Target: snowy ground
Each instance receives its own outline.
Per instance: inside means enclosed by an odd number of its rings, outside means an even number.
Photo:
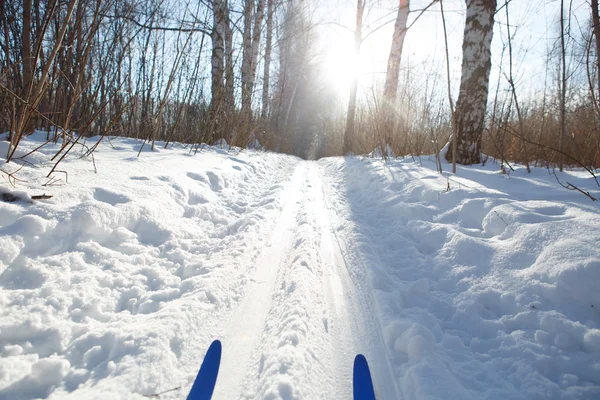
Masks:
[[[600,398],[600,208],[582,194],[563,189],[541,168],[528,175],[520,168],[509,176],[497,173],[498,166],[462,168],[450,181],[436,173],[431,159],[383,161],[365,158],[332,158],[315,162],[269,153],[208,148],[193,156],[183,146],[136,155],[140,145],[133,140],[115,139],[95,152],[97,174],[91,161],[70,157],[58,168],[68,172],[68,185],[61,181],[45,187],[53,146],[32,155],[17,177],[27,181],[17,186],[31,195],[47,193],[55,196],[51,200],[0,202],[0,399],[59,398],[137,398],[160,393],[160,399],[185,398],[210,341],[220,337],[225,349],[214,399],[350,399],[353,355],[363,352],[369,361],[379,399],[587,399]],[[559,173],[559,177],[599,197],[600,188],[581,171]],[[30,138],[23,143],[22,154],[41,142]],[[0,183],[0,191],[20,194],[7,184]],[[0,155],[6,154],[6,142],[0,142]]]

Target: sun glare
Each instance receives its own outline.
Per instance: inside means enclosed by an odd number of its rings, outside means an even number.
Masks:
[[[357,58],[351,41],[341,40],[345,38],[340,38],[337,40],[328,41],[325,46],[324,68],[327,81],[340,95],[346,95],[350,89],[353,80],[356,78],[360,79],[364,72],[365,63],[361,56]]]

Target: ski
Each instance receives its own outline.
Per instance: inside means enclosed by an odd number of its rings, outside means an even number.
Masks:
[[[354,400],[375,400],[375,394],[368,364],[366,358],[362,354],[358,354],[354,360],[353,379],[353,388]]]
[[[222,348],[220,340],[214,340],[210,346],[206,354],[191,390],[186,400],[210,400],[214,390],[218,374],[220,364]]]

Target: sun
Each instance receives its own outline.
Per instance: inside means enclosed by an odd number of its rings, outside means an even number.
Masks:
[[[324,42],[324,49],[323,66],[326,82],[332,86],[335,91],[341,95],[347,95],[354,79],[360,79],[364,74],[366,64],[364,58],[356,55],[353,43],[352,37],[349,38],[342,36]]]

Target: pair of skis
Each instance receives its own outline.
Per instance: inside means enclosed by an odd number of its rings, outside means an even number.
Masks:
[[[215,340],[210,346],[207,352],[195,381],[189,394],[186,400],[210,400],[214,390],[218,374],[220,363],[222,350],[222,346],[220,340]],[[374,390],[368,364],[366,358],[360,354],[354,359],[353,380],[353,386],[354,400],[375,400]]]

